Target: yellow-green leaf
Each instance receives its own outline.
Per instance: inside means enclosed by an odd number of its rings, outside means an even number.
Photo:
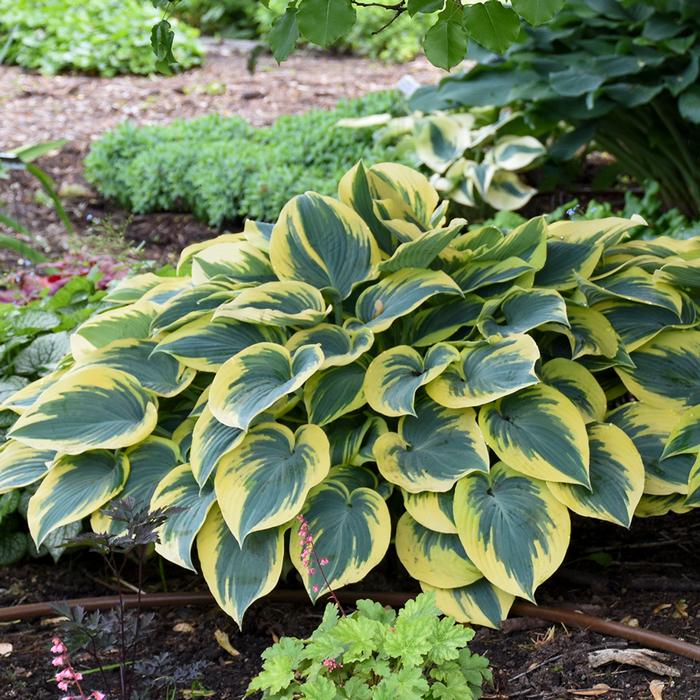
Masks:
[[[602,421],[607,410],[607,399],[605,393],[591,372],[577,362],[563,358],[555,358],[544,364],[541,369],[540,374],[543,382],[556,389],[567,397],[578,408],[586,423],[597,421]]]
[[[2,445],[0,449],[0,494],[19,488],[27,486],[43,478],[49,469],[56,456],[56,451],[49,449],[36,449],[25,445],[18,441],[10,440]]]
[[[402,490],[404,505],[407,511],[418,523],[431,530],[447,534],[457,534],[453,511],[454,488],[444,492],[425,491],[414,493]]]

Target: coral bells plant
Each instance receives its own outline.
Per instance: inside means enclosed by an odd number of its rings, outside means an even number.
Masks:
[[[60,670],[56,673],[55,678],[58,688],[61,692],[71,691],[72,694],[62,696],[60,700],[105,700],[106,695],[100,691],[94,690],[87,694],[83,689],[80,682],[83,680],[82,674],[74,669],[72,665],[68,649],[59,637],[54,637],[52,641],[51,653],[53,654],[52,665]]]

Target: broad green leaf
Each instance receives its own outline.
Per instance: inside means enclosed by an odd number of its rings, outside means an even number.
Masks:
[[[618,375],[629,391],[639,400],[649,404],[672,410],[683,410],[700,404],[700,330],[666,330],[630,354],[634,368],[616,368]]]
[[[444,304],[420,311],[405,319],[402,328],[401,340],[406,344],[416,347],[430,346],[441,341],[449,339],[460,329],[465,326],[472,326],[476,323],[483,306],[483,299],[475,295],[468,295],[463,299],[456,299]]]
[[[156,545],[156,551],[166,559],[183,567],[195,571],[191,555],[192,545],[209,512],[216,501],[213,484],[209,483],[200,487],[191,471],[189,464],[182,464],[169,472],[158,482],[151,498],[151,510],[172,508],[180,510],[168,515],[166,522],[158,529],[159,541]],[[200,563],[202,558],[200,550]]]
[[[321,322],[330,311],[327,307],[320,292],[314,287],[302,281],[285,281],[283,282],[270,282],[242,290],[233,300],[219,307],[215,313],[214,319],[231,318],[249,323],[285,327],[289,326],[304,327],[314,326]]]
[[[62,367],[41,378],[29,383],[25,383],[14,392],[9,392],[9,396],[5,397],[2,406],[3,409],[7,409],[20,414],[25,412],[34,405],[47,389],[55,385],[60,378],[67,374],[68,368]],[[11,383],[17,384],[16,380]],[[10,378],[11,381],[16,378]]]
[[[302,346],[292,353],[282,346],[271,343],[258,343],[241,351],[222,366],[215,376],[210,388],[209,408],[218,421],[228,426],[245,430],[257,416],[281,398],[299,389],[320,367],[323,361],[323,354],[319,345]]]
[[[14,359],[14,369],[17,374],[28,376],[37,375],[42,376],[56,369],[62,359],[70,350],[69,334],[63,330],[61,332],[37,336],[26,348],[23,348]]]
[[[59,527],[80,520],[98,509],[122,491],[130,472],[130,466],[126,455],[104,451],[96,451],[80,455],[64,455],[58,458],[29,502],[28,521],[30,532],[37,547],[41,545],[48,535]]]
[[[0,494],[24,487],[36,482],[45,476],[56,455],[55,451],[48,449],[34,449],[14,440],[4,443],[0,449]]]
[[[489,155],[489,159],[499,168],[510,171],[522,170],[530,165],[538,158],[546,153],[546,148],[541,142],[531,136],[506,136],[498,139]]]
[[[426,387],[427,394],[439,404],[452,408],[479,406],[534,384],[539,381],[534,369],[539,356],[539,350],[534,340],[528,335],[522,334],[491,342],[482,340],[470,343],[461,352],[460,359],[452,364]]]
[[[300,0],[297,15],[299,28],[304,37],[314,43],[327,48],[350,30],[355,22],[356,13],[350,0]]]
[[[214,480],[217,499],[223,516],[232,534],[242,547],[251,533],[283,525],[300,512],[309,491],[326,477],[330,468],[330,449],[328,440],[323,430],[316,425],[304,425],[294,432],[280,423],[263,423],[251,429],[240,444],[221,460]]]
[[[231,283],[250,284],[259,284],[277,279],[272,269],[268,256],[249,242],[241,240],[210,245],[192,256],[192,280],[195,285],[204,285],[207,281],[219,278]]]
[[[461,295],[461,291],[455,282],[443,272],[423,269],[408,268],[392,273],[377,283],[365,289],[358,298],[355,309],[358,319],[376,333],[387,330],[397,318],[410,313],[430,298],[439,294]]]
[[[465,149],[469,144],[470,133],[459,120],[448,115],[437,114],[425,117],[417,121],[414,130],[414,145],[416,153],[421,162],[435,172],[442,173],[456,160],[461,157]],[[425,43],[429,41],[428,37],[435,38],[439,34],[450,34],[452,29],[449,23],[438,21],[426,36]],[[448,53],[451,47],[447,44],[435,49],[442,51],[445,61],[449,59]],[[466,49],[466,44],[459,59],[463,60]]]
[[[399,559],[413,578],[427,584],[444,588],[457,588],[468,585],[482,578],[482,574],[472,563],[467,556],[457,535],[441,533],[427,529],[414,520],[408,513],[404,513],[397,523],[396,536],[396,549]]]
[[[379,437],[374,446],[374,455],[381,474],[389,481],[412,493],[424,491],[449,491],[458,479],[474,471],[488,471],[489,461],[486,445],[475,420],[475,412],[469,408],[456,410],[443,407],[426,398],[418,402],[415,416],[404,416],[399,420],[398,433],[388,432]]]
[[[152,289],[162,282],[164,279],[151,272],[131,276],[123,279],[105,295],[102,302],[115,305],[123,305],[135,303],[148,291]]]
[[[454,489],[444,492],[425,491],[414,494],[402,489],[403,500],[406,510],[420,525],[434,531],[449,534],[456,534],[457,530],[454,521],[453,509]]]
[[[286,10],[284,14],[276,18],[269,33],[269,40],[273,55],[276,61],[280,63],[287,59],[287,58],[294,49],[299,36],[299,30],[297,20],[297,10],[296,6],[289,6]]]
[[[537,384],[505,397],[482,408],[479,415],[479,424],[489,447],[514,470],[536,479],[589,486],[589,445],[584,421],[576,407],[566,396],[555,389],[543,384]]]
[[[680,113],[683,118],[695,124],[700,124],[700,89],[696,84],[683,92],[678,99],[678,108]]]
[[[700,406],[694,406],[694,407],[684,411],[681,418],[675,425],[669,436],[664,448],[662,456],[663,459],[674,456],[687,453],[691,454],[700,453]]]
[[[586,423],[597,421],[603,421],[607,408],[607,401],[604,391],[593,375],[584,367],[580,364],[564,358],[556,358],[542,365],[540,373],[543,382],[556,389],[568,398],[579,410]]]
[[[466,6],[464,10],[465,23],[471,39],[472,39],[485,48],[502,54],[510,45],[516,41],[520,32],[520,22],[517,14],[511,9],[504,6],[497,0],[487,0]]]
[[[365,377],[367,370],[368,360],[361,359],[351,364],[329,368],[318,372],[306,381],[303,392],[304,403],[309,420],[317,425],[324,426],[342,416],[364,406],[366,402],[364,387]]]
[[[537,193],[536,189],[530,186],[516,174],[501,170],[494,173],[487,189],[483,194],[484,201],[497,211],[512,211],[522,208]]]
[[[468,32],[464,25],[463,18],[457,13],[442,12],[438,17],[435,24],[429,29],[424,38],[423,46],[427,59],[436,66],[448,70],[460,63],[464,59],[467,49]]]
[[[331,463],[335,465],[358,465],[375,461],[372,452],[374,443],[379,436],[388,430],[386,423],[380,416],[368,416],[361,420],[352,417],[334,422],[326,428],[331,448]]]
[[[154,353],[166,353],[172,356],[185,366],[203,372],[216,372],[223,364],[237,353],[251,345],[262,342],[284,343],[286,336],[283,330],[275,326],[262,326],[226,318],[213,318],[213,314],[209,313],[164,336],[156,346]]]
[[[449,365],[460,357],[459,352],[450,345],[438,343],[429,348],[424,358],[414,349],[403,344],[383,352],[372,361],[364,377],[365,395],[370,406],[377,412],[387,416],[415,415],[414,402],[416,393],[420,387],[430,382],[440,375]]]
[[[515,11],[528,22],[532,25],[536,26],[547,22],[551,19],[561,10],[565,3],[564,0],[513,0],[512,4]]]
[[[689,473],[693,465],[694,455],[684,454],[662,458],[663,452],[671,434],[683,414],[665,407],[649,405],[641,401],[634,401],[626,404],[614,410],[608,415],[606,420],[622,429],[633,441],[642,459],[646,474],[644,493],[653,496],[663,496],[675,493],[687,493]]]
[[[284,530],[280,528],[253,533],[246,541],[244,546],[240,547],[226,525],[218,505],[213,505],[197,537],[197,547],[203,575],[209,588],[220,607],[235,620],[240,627],[245,612],[251,603],[273,590],[282,572],[284,541]]]
[[[559,568],[568,547],[570,532],[570,520],[567,508],[554,498],[545,482],[523,476],[501,462],[492,467],[490,474],[470,474],[457,484],[454,503],[454,511],[458,534],[470,559],[492,584],[511,594],[533,600],[535,589]]]
[[[194,426],[190,455],[190,463],[192,472],[199,485],[203,487],[217,467],[221,459],[239,445],[245,435],[245,431],[219,422],[205,404],[202,412]]]
[[[627,527],[631,524],[632,517],[642,495],[645,481],[645,469],[640,455],[631,439],[617,426],[604,423],[594,423],[588,426],[590,450],[590,490],[584,486],[549,482],[548,486],[556,498],[574,512],[585,517],[590,517],[608,521]]]
[[[271,242],[271,259],[274,270],[280,279],[304,282],[320,290],[328,290],[343,299],[349,296],[354,286],[375,276],[375,267],[380,261],[380,252],[371,231],[361,217],[347,205],[332,198],[310,192],[296,197],[285,205],[273,230]]]
[[[106,367],[85,367],[73,371],[63,376],[42,394],[40,399],[19,418],[10,432],[10,437],[36,449],[51,449],[70,454],[78,454],[93,449],[116,449],[138,443],[152,432],[157,422],[158,412],[153,398],[132,376],[122,371]]]
[[[195,377],[196,370],[182,366],[178,360],[168,354],[155,352],[158,344],[154,341],[117,340],[90,354],[86,366],[97,369],[103,367],[121,371],[134,377],[142,387],[160,396],[169,397],[175,396],[185,390]]]
[[[303,513],[313,540],[315,554],[312,558],[313,574],[301,562],[303,546],[299,538],[300,523],[295,523],[290,536],[290,558],[301,577],[313,602],[328,592],[316,558],[329,560],[322,568],[331,589],[336,590],[348,584],[362,580],[384,557],[389,546],[391,531],[390,515],[385,501],[376,491],[366,488],[359,488],[351,492],[339,483],[320,484],[310,494]]]
[[[186,324],[204,316],[235,297],[236,291],[218,282],[205,282],[193,288],[187,288],[180,291],[164,303],[151,323],[151,335],[157,335],[163,332],[172,332]]]
[[[315,327],[297,332],[287,341],[286,346],[292,352],[304,345],[311,345],[320,344],[324,359],[321,369],[353,363],[372,347],[374,340],[374,335],[371,330],[363,327],[353,330],[330,324],[320,324]]]
[[[437,605],[443,614],[451,616],[458,622],[475,625],[479,625],[496,629],[500,628],[501,623],[507,616],[515,596],[500,589],[493,585],[484,577],[465,587],[446,589],[433,587],[427,584],[421,583],[421,588],[425,591],[434,593]]]

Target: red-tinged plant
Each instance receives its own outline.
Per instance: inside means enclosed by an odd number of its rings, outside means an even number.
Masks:
[[[54,637],[52,641],[51,653],[55,656],[52,660],[52,666],[62,669],[56,673],[55,678],[59,690],[64,692],[69,691],[77,691],[77,693],[61,697],[61,700],[105,700],[106,695],[100,691],[94,689],[87,695],[82,687],[80,682],[83,678],[82,674],[74,669],[72,665],[69,652],[67,647],[59,637]]]

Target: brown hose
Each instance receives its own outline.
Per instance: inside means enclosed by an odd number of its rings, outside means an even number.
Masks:
[[[663,650],[700,662],[700,646],[689,643],[663,634],[610,621],[571,610],[539,606],[523,601],[518,601],[513,604],[511,612],[520,616],[535,618],[592,630],[601,634],[626,639],[653,648]],[[208,593],[160,593],[141,595],[141,606],[149,608],[212,605],[215,599]],[[0,623],[56,615],[55,603],[36,603],[0,608]],[[399,607],[415,595],[410,593],[340,591],[337,595],[341,602],[351,604],[360,598],[368,598],[393,607]],[[87,611],[113,608],[119,605],[119,596],[107,596],[76,599],[65,601],[70,607],[81,606]],[[279,590],[269,594],[263,599],[269,602],[292,603],[308,603],[309,599],[305,591]],[[136,595],[123,596],[125,607],[130,608],[136,607],[138,600]]]

